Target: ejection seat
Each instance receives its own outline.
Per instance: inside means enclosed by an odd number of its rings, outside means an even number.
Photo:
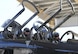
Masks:
[[[11,38],[12,39],[14,34],[18,36],[19,35],[22,33],[22,30],[18,28],[22,27],[21,26],[18,22],[14,21],[10,24],[9,25],[6,29],[4,29],[3,34],[4,38]],[[5,27],[8,23],[8,21],[6,21],[3,25],[3,27]],[[10,21],[10,20],[9,19],[9,21]],[[7,23],[6,24],[6,22],[7,22]]]

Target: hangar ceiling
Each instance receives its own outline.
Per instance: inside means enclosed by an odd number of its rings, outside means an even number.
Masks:
[[[60,8],[60,2],[61,0],[28,0],[31,1],[34,5],[35,3],[35,5],[38,9],[40,13],[38,14],[39,18],[40,18],[46,21],[46,19],[48,19],[51,15],[52,17],[52,15],[56,10]],[[72,9],[69,3],[67,1],[69,0],[62,0],[62,1],[61,6],[62,4],[62,11],[54,18],[59,18],[63,16],[65,14],[67,14],[72,13]],[[78,0],[70,0],[74,8],[76,14],[78,14]],[[52,19],[49,23],[51,27],[54,26],[54,19]],[[34,12],[33,8],[30,8],[32,7],[28,5],[27,8],[28,8],[32,11]],[[22,2],[22,0],[18,0],[16,1]]]

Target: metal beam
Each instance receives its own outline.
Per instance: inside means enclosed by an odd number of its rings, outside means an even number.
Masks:
[[[78,0],[75,0],[76,3],[78,3]]]

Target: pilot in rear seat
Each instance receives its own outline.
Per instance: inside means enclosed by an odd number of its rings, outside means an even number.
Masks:
[[[59,43],[60,42],[59,33],[58,32],[54,32],[53,34],[53,38],[52,43]]]

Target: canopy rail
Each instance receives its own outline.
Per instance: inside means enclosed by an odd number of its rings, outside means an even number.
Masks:
[[[21,4],[23,8],[11,19],[4,28],[5,29],[7,29],[8,26],[20,15],[25,11],[25,8],[23,4]]]
[[[28,2],[29,3],[33,6],[36,11],[25,23],[21,26],[21,29],[30,21],[37,15],[38,15],[39,12],[36,6],[31,2],[27,0],[23,0],[22,3],[23,5],[24,2]]]
[[[61,41],[66,34],[69,35],[70,32],[72,35],[72,39],[75,39],[75,36],[78,36],[78,34],[74,32],[69,30],[70,31],[66,31],[61,37],[60,39]]]

